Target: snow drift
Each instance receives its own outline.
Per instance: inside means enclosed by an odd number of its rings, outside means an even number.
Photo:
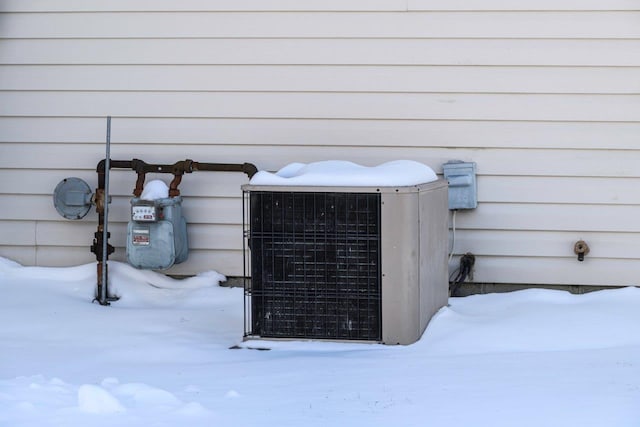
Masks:
[[[121,299],[107,308],[91,303],[95,287],[95,264],[66,268],[25,267],[0,257],[0,343],[0,426],[210,426],[214,425],[333,426],[555,426],[639,426],[640,422],[640,337],[635,326],[640,324],[640,290],[635,288],[613,289],[579,296],[560,291],[536,290],[455,298],[434,317],[421,340],[412,346],[310,342],[242,342],[244,290],[219,287],[223,276],[211,271],[180,281],[110,261],[111,286]],[[267,348],[271,351],[247,350],[254,347]]]

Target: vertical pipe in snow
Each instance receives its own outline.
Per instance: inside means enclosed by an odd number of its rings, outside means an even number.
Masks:
[[[102,281],[101,294],[98,296],[100,305],[107,305],[108,291],[108,276],[107,272],[108,268],[108,217],[109,195],[109,184],[110,162],[110,144],[111,122],[111,117],[107,116],[107,123],[106,147],[105,166],[105,171],[104,216],[103,232],[102,251],[102,261],[103,265],[102,272]]]

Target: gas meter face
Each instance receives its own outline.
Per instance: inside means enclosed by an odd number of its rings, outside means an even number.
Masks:
[[[139,222],[154,222],[157,220],[157,216],[156,207],[153,205],[133,205],[132,208],[132,220]]]

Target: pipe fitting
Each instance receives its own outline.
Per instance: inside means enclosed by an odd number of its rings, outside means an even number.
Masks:
[[[590,249],[588,245],[585,241],[581,240],[578,240],[574,245],[574,252],[578,257],[578,261],[582,262],[583,260],[584,262],[584,258],[590,251]]]

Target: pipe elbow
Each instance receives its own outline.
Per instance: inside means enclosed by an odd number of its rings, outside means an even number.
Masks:
[[[258,171],[257,167],[253,164],[251,163],[244,163],[242,169],[245,174],[251,179]]]
[[[102,159],[97,163],[96,170],[97,173],[104,173],[105,171],[106,163],[106,159]]]

